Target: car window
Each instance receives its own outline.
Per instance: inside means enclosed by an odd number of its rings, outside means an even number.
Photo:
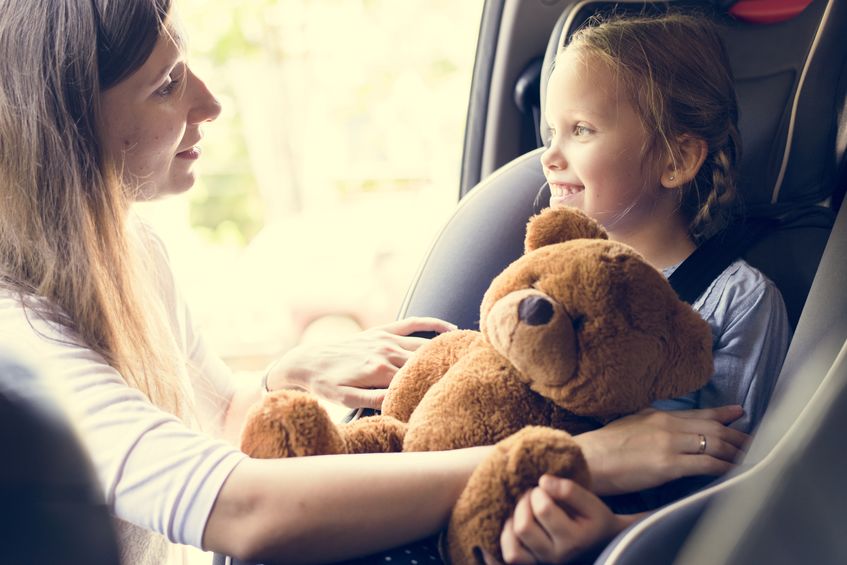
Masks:
[[[483,1],[417,0],[246,0],[234,5],[227,0],[182,0],[178,8],[188,39],[188,62],[222,102],[223,112],[216,122],[205,126],[198,181],[187,194],[137,207],[166,242],[174,269],[194,315],[211,344],[233,368],[256,369],[302,339],[317,339],[394,319],[406,289],[428,245],[457,198],[462,143],[476,40]]]

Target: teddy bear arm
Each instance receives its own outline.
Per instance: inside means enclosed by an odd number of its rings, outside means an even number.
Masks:
[[[382,406],[382,413],[407,423],[411,414],[431,387],[440,380],[455,363],[474,347],[481,338],[479,332],[470,330],[458,330],[441,334],[418,349],[415,353],[397,373],[391,382]]]
[[[572,479],[587,489],[590,485],[590,476],[586,462],[578,445],[568,433],[545,427],[526,427],[497,444],[493,453],[476,468],[453,509],[448,526],[447,547],[452,563],[483,564],[480,548],[502,560],[499,541],[503,525],[512,512],[519,498],[523,493],[537,485],[540,477],[546,473]]]
[[[402,451],[404,436],[408,425],[390,416],[378,415],[364,418],[339,426],[348,453],[363,453],[396,452]]]
[[[281,390],[269,394],[248,412],[241,437],[241,451],[254,458],[279,458],[346,453],[344,440],[327,412],[312,395],[301,391]]]

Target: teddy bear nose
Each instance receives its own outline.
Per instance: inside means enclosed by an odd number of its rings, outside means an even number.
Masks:
[[[520,321],[532,326],[538,326],[547,324],[552,319],[554,312],[553,305],[547,300],[539,296],[530,296],[522,299],[518,306],[518,314]]]

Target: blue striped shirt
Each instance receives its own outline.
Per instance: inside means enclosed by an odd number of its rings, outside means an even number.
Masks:
[[[787,351],[791,330],[782,296],[773,282],[743,260],[737,260],[725,269],[692,305],[710,326],[712,331],[715,373],[705,387],[684,397],[654,402],[654,407],[665,410],[715,407],[730,404],[741,404],[746,413],[731,426],[748,433],[754,430],[763,416]],[[668,278],[678,265],[663,269],[663,274]]]

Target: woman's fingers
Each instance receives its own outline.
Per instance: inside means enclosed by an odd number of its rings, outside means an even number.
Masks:
[[[427,317],[412,317],[389,323],[378,328],[396,335],[407,336],[412,333],[419,332],[432,332],[441,333],[456,330],[457,326],[449,322],[435,318]]]
[[[704,434],[687,434],[684,436],[680,437],[680,441],[685,443],[685,446],[680,448],[683,453],[690,454],[705,454],[726,461],[731,462],[735,461],[744,454],[743,450],[739,448],[731,442],[726,441],[717,436],[711,436]]]
[[[697,475],[720,476],[732,470],[734,466],[732,462],[716,458],[709,455],[687,455],[689,456],[679,457],[674,464],[674,476],[671,478],[678,478]]]
[[[713,420],[705,420],[681,419],[676,433],[695,437],[698,448],[699,446],[699,435],[706,437],[707,445],[710,441],[714,443],[723,442],[731,445],[740,450],[746,447],[750,439],[749,435],[735,429],[722,424]]]
[[[337,398],[330,399],[350,408],[363,408],[380,409],[386,394],[386,389],[364,389],[352,387],[338,387],[339,394]]]
[[[711,420],[725,424],[730,424],[745,414],[741,405],[727,405],[725,406],[711,408],[684,410],[674,411],[673,414],[680,418],[704,420]]]

